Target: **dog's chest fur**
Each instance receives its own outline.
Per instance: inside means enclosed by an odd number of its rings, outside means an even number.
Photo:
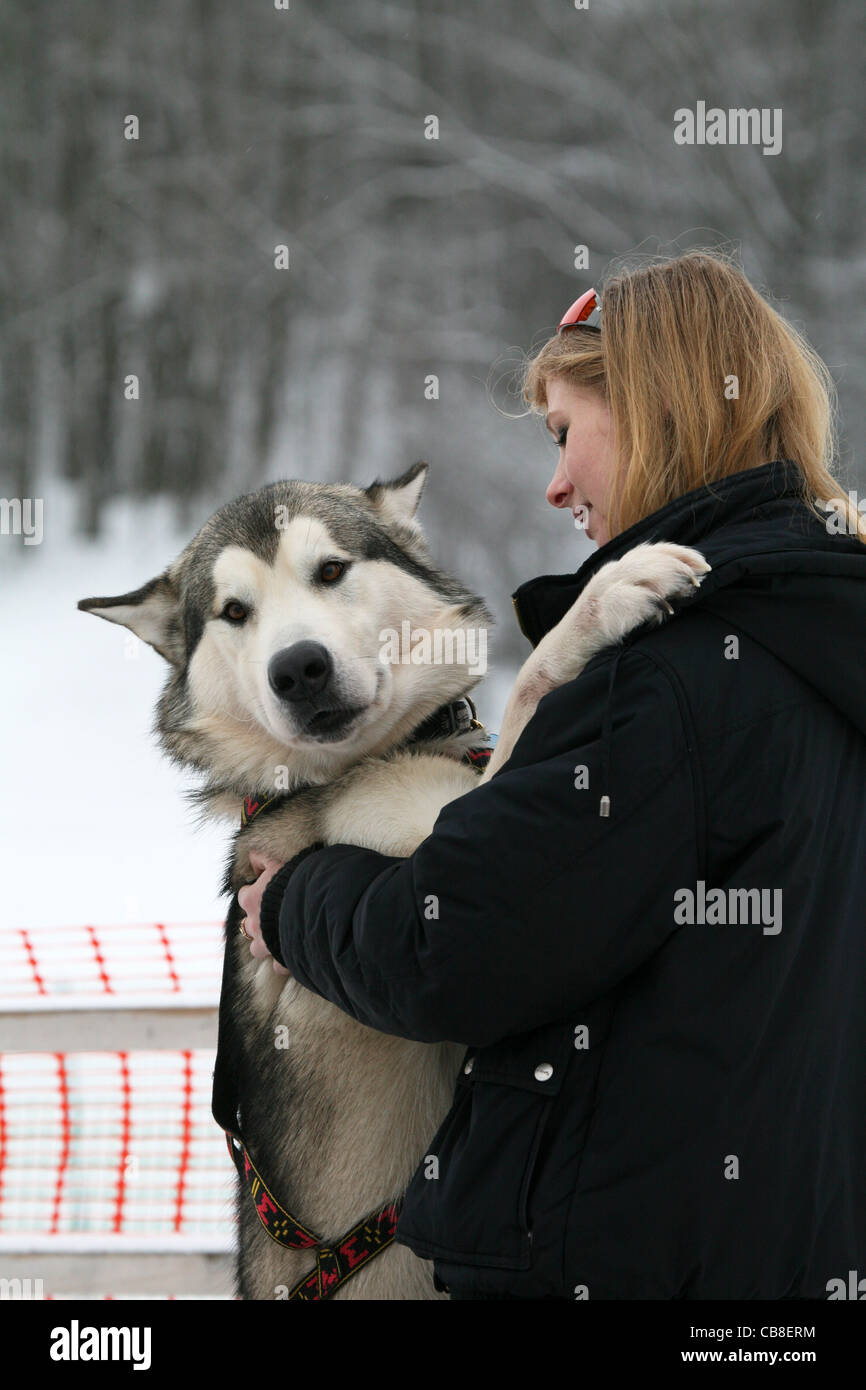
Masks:
[[[364,1215],[404,1192],[449,1106],[464,1048],[461,1044],[424,1044],[376,1032],[288,977],[275,974],[270,961],[254,962],[239,928],[241,914],[235,901],[227,919],[221,1033],[222,1065],[233,1072],[239,1099],[241,1135],[260,1174],[284,1209],[328,1242],[341,1237]],[[361,844],[388,854],[408,854],[429,831],[444,802],[464,793],[477,781],[476,772],[452,756],[417,750],[362,762],[335,783],[302,791],[276,810],[265,812],[237,835],[228,877],[233,892],[255,876],[248,859],[252,848],[284,862],[312,841]],[[282,1249],[263,1229],[246,1189],[239,1194],[240,1236],[239,1292],[246,1298],[279,1299],[314,1266],[314,1254]],[[435,1298],[431,1266],[395,1244],[342,1286],[337,1298]],[[371,820],[366,808],[375,801],[378,814]]]

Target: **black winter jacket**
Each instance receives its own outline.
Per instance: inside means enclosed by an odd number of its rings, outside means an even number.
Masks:
[[[519,622],[533,645],[561,617],[600,566],[642,541],[664,539],[696,546],[713,566],[694,598],[662,627],[643,629],[593,660],[577,679],[543,698],[506,764],[492,780],[442,809],[431,834],[407,861],[339,845],[308,855],[286,882],[270,884],[262,911],[279,912],[281,955],[299,981],[371,1027],[406,1038],[467,1044],[451,1110],[427,1148],[439,1161],[438,1180],[417,1171],[408,1191],[396,1238],[434,1263],[437,1284],[460,1296],[616,1299],[827,1299],[829,1282],[866,1274],[866,549],[855,536],[833,534],[797,499],[798,469],[777,461],[682,496],[599,549],[575,574],[534,579],[515,592]],[[423,908],[430,893],[439,896],[439,919],[429,921]],[[603,794],[611,796],[609,817],[598,814]]]

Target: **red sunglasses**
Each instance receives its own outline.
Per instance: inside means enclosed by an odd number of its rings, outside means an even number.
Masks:
[[[586,327],[600,331],[601,306],[600,301],[594,289],[590,289],[578,298],[570,307],[560,322],[558,328],[559,333],[571,328],[578,326]]]

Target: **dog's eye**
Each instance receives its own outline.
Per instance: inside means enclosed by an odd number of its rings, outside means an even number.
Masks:
[[[346,562],[335,560],[330,560],[322,563],[319,569],[319,577],[324,583],[329,584],[333,583],[340,579],[345,572],[347,567]]]
[[[244,622],[248,615],[248,609],[244,604],[237,600],[232,599],[227,601],[221,613],[221,617],[234,624],[239,624]]]

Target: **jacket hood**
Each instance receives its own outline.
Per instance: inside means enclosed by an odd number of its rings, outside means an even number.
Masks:
[[[866,546],[854,535],[835,531],[811,513],[804,501],[800,467],[790,461],[776,461],[725,478],[681,496],[600,547],[574,574],[541,576],[522,584],[512,595],[519,626],[533,646],[564,616],[598,568],[643,542],[669,541],[697,548],[712,566],[693,598],[673,602],[678,611],[697,603],[725,620],[770,651],[833,704],[866,735]]]

